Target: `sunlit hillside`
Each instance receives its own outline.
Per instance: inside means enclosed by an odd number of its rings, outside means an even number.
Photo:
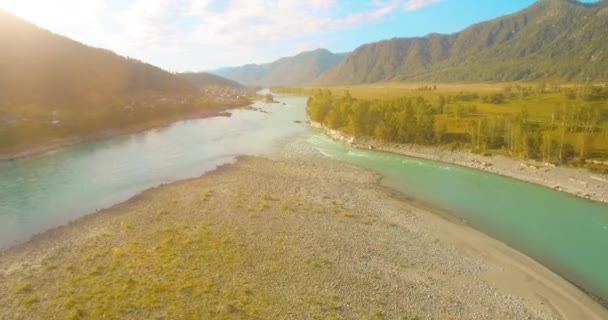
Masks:
[[[3,48],[0,52],[0,93],[5,103],[50,105],[57,106],[73,106],[85,103],[102,104],[132,95],[154,92],[169,94],[180,94],[193,92],[195,88],[189,83],[163,70],[140,61],[119,56],[111,51],[89,47],[80,43],[44,30],[0,10],[0,40],[3,44]]]
[[[17,151],[78,136],[95,134],[106,130],[156,126],[162,122],[200,114],[208,110],[243,102],[229,96],[218,97],[201,92],[198,85],[188,80],[149,64],[133,59],[120,56],[108,50],[93,48],[37,27],[0,9],[0,41],[4,44],[0,53],[0,114],[0,153]],[[205,84],[224,86],[229,80],[214,76]]]

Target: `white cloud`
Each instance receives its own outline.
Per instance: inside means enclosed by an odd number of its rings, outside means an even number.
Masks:
[[[440,2],[444,0],[406,0],[404,6],[405,10],[408,11],[414,11],[433,4]]]
[[[103,26],[102,17],[107,9],[106,0],[92,0],[88,1],[70,0],[42,1],[32,0],[0,0],[0,7],[22,18],[40,26],[70,37],[86,38],[96,38],[103,34]]]
[[[357,4],[358,9],[354,11],[352,2],[344,0],[138,0],[131,2],[112,0],[57,0],[51,1],[29,0],[0,0],[0,6],[42,27],[90,45],[103,47],[171,69],[193,69],[221,64],[236,64],[255,61],[259,59],[269,60],[278,56],[267,57],[270,48],[274,48],[274,54],[282,53],[291,54],[293,49],[311,49],[325,43],[318,35],[355,28],[379,21],[402,8],[413,10],[441,0],[371,0]],[[239,60],[230,63],[231,58]]]
[[[388,3],[377,4],[374,8],[364,12],[352,13],[343,17],[337,17],[333,14],[338,2],[332,0],[315,0],[311,1],[289,0],[277,0],[273,1],[257,0],[231,0],[220,10],[214,9],[207,0],[187,14],[199,17],[201,21],[194,32],[189,35],[191,41],[202,41],[226,45],[246,46],[301,37],[351,28],[378,20],[398,8],[398,2],[394,0]]]
[[[122,35],[131,45],[145,48],[149,46],[158,47],[166,47],[177,44],[177,40],[182,33],[178,26],[178,22],[181,17],[179,13],[180,7],[179,2],[168,0],[139,0],[126,10],[119,15],[124,27]]]
[[[336,30],[353,28],[359,25],[370,23],[377,21],[391,13],[395,11],[399,6],[400,1],[394,0],[387,3],[375,1],[377,8],[373,10],[361,13],[357,13],[351,14],[344,18],[335,20],[330,23],[331,29],[336,29]]]

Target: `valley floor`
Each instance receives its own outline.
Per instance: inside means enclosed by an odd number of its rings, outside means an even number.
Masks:
[[[549,165],[533,160],[519,160],[499,155],[485,156],[469,152],[465,150],[455,150],[434,146],[425,146],[406,144],[385,143],[372,139],[355,139],[338,131],[324,128],[320,124],[312,123],[313,127],[322,129],[333,139],[347,142],[353,147],[363,149],[373,148],[377,150],[419,158],[439,161],[485,171],[552,188],[575,196],[600,202],[608,203],[608,175],[592,173],[585,169]]]
[[[405,200],[398,194],[380,185],[378,175],[356,167],[324,158],[305,143],[295,141],[287,144],[283,155],[273,160],[249,157],[198,178],[162,186],[145,192],[124,203],[80,219],[71,224],[45,233],[24,244],[0,253],[0,319],[102,318],[155,319],[199,318],[212,319],[575,319],[608,319],[608,311],[568,282],[532,260],[501,243],[452,219],[447,215]]]

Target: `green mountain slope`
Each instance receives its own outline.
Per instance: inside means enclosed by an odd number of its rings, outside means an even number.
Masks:
[[[5,103],[34,103],[42,106],[88,104],[100,105],[125,97],[147,93],[180,94],[196,91],[195,87],[188,82],[170,73],[148,64],[119,56],[110,51],[86,46],[80,43],[39,28],[10,14],[0,10],[0,41],[3,45],[0,55],[0,96]]]
[[[37,27],[0,9],[0,42],[2,46],[0,53],[0,158],[51,145],[60,145],[66,142],[110,135],[116,132],[128,132],[161,126],[184,118],[210,116],[232,106],[246,104],[249,100],[227,94],[220,95],[213,92],[203,92],[188,80],[141,61],[122,57],[108,50],[93,48]]]
[[[343,58],[345,54],[335,54],[325,49],[318,49],[313,51],[303,52],[295,56],[282,58],[274,62],[260,65],[251,64],[238,67],[225,68],[213,71],[213,73],[238,82],[250,85],[273,86],[280,86],[301,85],[309,83],[323,72],[337,65]]]
[[[363,45],[350,54],[337,66],[319,76],[314,82],[321,85],[366,83],[389,80],[452,82],[463,81],[487,81],[552,80],[565,81],[608,80],[608,1],[604,0],[594,5],[584,4],[570,0],[541,0],[517,13],[474,25],[458,33],[450,35],[431,34],[426,37],[394,39]]]
[[[247,90],[245,86],[235,81],[227,79],[223,77],[209,73],[205,72],[188,72],[177,74],[182,78],[187,80],[194,85],[198,87],[217,86],[230,88],[239,91]]]

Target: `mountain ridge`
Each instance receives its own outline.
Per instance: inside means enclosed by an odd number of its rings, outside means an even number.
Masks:
[[[608,72],[602,70],[608,61],[608,36],[604,30],[608,30],[607,7],[608,1],[588,4],[570,0],[540,0],[523,10],[487,21],[474,24],[458,32],[451,34],[431,33],[423,37],[396,38],[365,44],[357,48],[335,67],[325,72],[311,83],[319,85],[367,83],[390,80],[451,82],[506,81],[528,81],[552,79],[564,81],[583,81],[588,78],[597,79],[608,79]]]
[[[72,141],[80,141],[156,127],[187,118],[212,116],[228,108],[248,104],[249,100],[233,94],[218,95],[215,91],[209,92],[200,90],[197,84],[178,75],[141,61],[121,56],[109,50],[91,47],[39,27],[0,9],[0,41],[4,44],[0,54],[0,158],[9,159],[16,155],[29,154],[48,147],[68,144]],[[207,83],[218,83],[217,75],[207,79]]]
[[[0,75],[0,93],[8,101],[28,103],[92,103],[96,104],[109,101],[114,98],[153,92],[168,94],[179,94],[195,92],[196,88],[188,82],[160,68],[141,61],[121,56],[109,50],[91,47],[79,42],[38,27],[5,11],[0,10],[0,38],[5,46],[0,53],[0,67],[3,71]]]
[[[189,81],[191,83],[199,88],[209,86],[218,86],[230,88],[239,91],[243,91],[247,89],[247,87],[237,82],[211,73],[205,72],[184,72],[178,74],[178,76]]]
[[[320,48],[315,50],[302,52],[294,56],[284,57],[268,63],[262,64],[248,64],[237,67],[228,67],[210,71],[210,73],[218,75],[243,84],[252,85],[270,86],[281,85],[303,85],[310,82],[323,72],[336,65],[343,59],[345,53],[334,53],[324,48]]]

